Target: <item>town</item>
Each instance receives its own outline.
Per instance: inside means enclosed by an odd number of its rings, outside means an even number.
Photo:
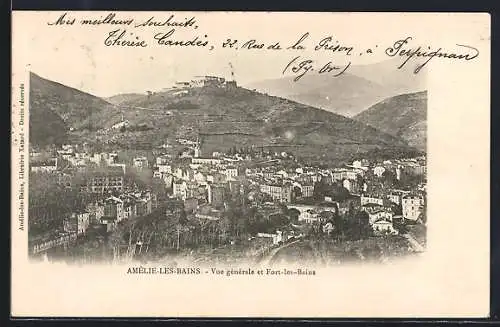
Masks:
[[[29,250],[32,257],[75,259],[86,262],[141,260],[157,260],[171,256],[180,256],[198,263],[207,261],[226,262],[241,260],[272,260],[280,250],[301,244],[318,245],[319,239],[333,247],[368,240],[389,258],[395,252],[411,253],[424,251],[426,218],[426,156],[391,159],[360,158],[333,168],[327,164],[314,166],[304,163],[291,153],[277,151],[263,146],[234,147],[225,151],[202,153],[202,139],[192,139],[179,138],[165,141],[163,145],[142,151],[107,149],[86,143],[37,148],[30,145]],[[354,256],[364,258],[374,251],[356,249]]]

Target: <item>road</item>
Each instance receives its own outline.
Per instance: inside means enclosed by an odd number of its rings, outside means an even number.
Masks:
[[[417,252],[424,252],[425,250],[425,249],[411,234],[407,233],[403,235],[408,241],[413,249],[414,250]]]
[[[260,262],[261,265],[265,266],[269,266],[269,265],[279,251],[284,249],[290,246],[299,242],[301,241],[299,240],[295,240],[295,241],[285,244],[281,246],[270,251]]]

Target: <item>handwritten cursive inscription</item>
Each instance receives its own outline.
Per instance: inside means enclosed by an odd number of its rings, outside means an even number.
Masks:
[[[287,72],[291,72],[296,75],[293,79],[294,83],[295,82],[299,81],[303,76],[310,72],[315,71],[319,74],[330,73],[333,77],[337,77],[345,73],[345,71],[351,66],[351,62],[343,66],[336,65],[329,61],[326,63],[317,65],[315,60],[307,59],[302,59],[299,55],[290,61],[286,66],[282,72],[283,75],[287,74]]]
[[[172,38],[175,32],[175,29],[172,29],[165,33],[162,32],[155,34],[154,37],[158,44],[163,46],[194,47],[206,47],[209,43],[207,35],[201,36],[196,36],[188,40],[180,40]]]
[[[113,31],[109,32],[108,36],[103,43],[107,46],[116,46],[137,47],[147,47],[146,41],[140,39],[140,37],[129,32],[127,36],[127,30],[118,29]],[[132,39],[127,39],[127,37],[132,37]]]
[[[388,56],[393,57],[398,56],[406,58],[398,68],[399,70],[408,62],[412,59],[415,59],[420,57],[427,58],[425,62],[419,65],[415,68],[414,73],[418,74],[424,66],[428,64],[434,57],[456,60],[464,60],[469,61],[479,57],[479,50],[476,48],[468,45],[456,44],[464,51],[460,53],[450,52],[444,52],[442,48],[432,50],[431,47],[427,47],[427,50],[421,46],[412,49],[405,46],[413,37],[406,37],[405,39],[397,40],[392,46],[387,48],[385,52]]]
[[[186,17],[182,20],[176,20],[175,15],[170,15],[168,19],[164,20],[158,20],[153,16],[145,21],[136,24],[135,27],[172,27],[192,27],[197,28],[196,21],[195,17]]]
[[[446,50],[439,46],[428,46],[420,45],[410,36],[386,43],[371,41],[367,44],[354,43],[350,40],[340,40],[334,32],[324,33],[312,33],[308,31],[302,31],[286,40],[274,38],[270,34],[265,37],[255,35],[250,28],[247,35],[236,35],[229,30],[224,34],[215,37],[204,30],[200,20],[194,14],[184,15],[177,13],[163,16],[159,13],[150,16],[136,17],[130,14],[109,12],[98,15],[84,15],[76,20],[73,13],[63,12],[50,19],[46,24],[55,29],[70,29],[78,25],[91,29],[102,29],[104,46],[118,48],[128,51],[139,48],[160,47],[166,50],[176,48],[188,50],[192,49],[242,52],[263,54],[272,52],[295,57],[287,63],[281,74],[293,74],[295,82],[311,72],[337,77],[345,73],[351,65],[368,57],[377,57],[382,61],[384,56],[400,58],[402,62],[398,62],[393,69],[400,69],[412,61],[417,61],[413,74],[417,74],[435,58],[458,62],[470,62],[479,56],[479,51],[476,47],[457,42],[455,50]],[[341,62],[349,62],[346,64],[338,64]]]

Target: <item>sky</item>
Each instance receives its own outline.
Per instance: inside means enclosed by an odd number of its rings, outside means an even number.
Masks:
[[[413,14],[391,13],[376,15],[365,13],[276,13],[182,12],[175,13],[165,12],[115,12],[115,19],[135,21],[130,26],[112,25],[84,26],[78,23],[85,18],[98,19],[106,17],[110,12],[68,12],[65,19],[75,18],[75,24],[61,26],[47,25],[56,21],[64,12],[15,12],[13,16],[13,52],[14,64],[23,64],[30,70],[45,78],[103,97],[124,93],[154,91],[169,87],[177,81],[188,80],[197,75],[216,75],[229,78],[231,62],[237,82],[243,86],[256,81],[281,77],[288,62],[298,55],[302,59],[310,59],[321,66],[329,61],[342,66],[350,62],[354,65],[370,64],[390,59],[383,51],[397,40],[412,36],[415,44],[452,47],[457,43],[464,43],[471,39],[477,39],[477,35],[472,35],[467,27],[459,24],[460,14]],[[155,26],[134,28],[133,25],[139,24],[154,16],[156,21],[164,21],[173,13],[175,22],[195,16],[195,24],[187,28],[177,28],[172,38],[189,40],[197,36],[203,40],[208,39],[215,49],[199,48],[173,48],[155,43],[154,35],[167,32],[172,28]],[[238,40],[240,45],[245,41],[254,39],[266,46],[278,42],[284,48],[295,43],[305,32],[310,34],[303,44],[308,48],[304,51],[292,50],[231,49],[222,47],[222,43],[228,38]],[[138,37],[148,43],[148,47],[110,47],[103,45],[108,33],[117,29],[125,29],[128,38]],[[342,53],[323,50],[313,50],[320,40],[329,36],[343,46],[353,47],[353,55],[349,57]],[[441,29],[429,29],[436,20],[442,22]],[[456,40],[449,39],[449,34],[458,36]],[[374,50],[370,55],[365,52],[369,48]]]

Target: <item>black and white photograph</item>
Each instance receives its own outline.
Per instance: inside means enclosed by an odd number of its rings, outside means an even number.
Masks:
[[[428,27],[416,25],[424,16],[385,14],[178,12],[23,12],[14,17],[14,50],[18,62],[13,90],[16,133],[13,146],[17,151],[16,213],[13,218],[17,260],[27,260],[25,271],[41,269],[39,277],[77,268],[81,277],[66,280],[79,292],[86,292],[85,270],[108,269],[97,278],[100,287],[127,287],[121,282],[107,284],[113,277],[144,282],[162,279],[156,287],[185,278],[227,281],[234,287],[237,278],[274,282],[291,301],[300,301],[286,283],[307,291],[310,304],[297,312],[322,315],[330,308],[310,302],[321,282],[331,293],[336,287],[353,288],[353,292],[374,299],[377,289],[393,290],[399,282],[416,303],[427,303],[430,293],[412,295],[436,284],[462,292],[444,273],[454,267],[439,258],[458,259],[456,252],[469,253],[453,244],[481,246],[484,234],[471,232],[485,227],[489,199],[479,185],[483,182],[481,142],[488,120],[482,110],[487,94],[477,94],[470,85],[483,83],[490,37],[481,17],[427,15]],[[265,310],[266,300],[250,314],[279,314]],[[408,312],[407,305],[399,301],[393,311]],[[429,304],[428,312],[454,312]],[[442,32],[430,35],[430,25],[443,27]],[[366,312],[383,314],[378,303]],[[472,106],[479,108],[476,114],[464,113]],[[95,303],[82,306],[87,315]],[[354,312],[347,303],[337,309]],[[228,285],[217,289],[227,295]]]
[[[426,132],[427,98],[425,72],[413,73],[414,65],[396,70],[402,59],[397,58],[349,68],[334,78],[331,73],[281,76],[244,85],[240,84],[238,65],[227,62],[224,69],[173,81],[165,80],[165,87],[157,89],[148,86],[145,77],[142,92],[98,96],[30,71],[29,250],[32,255],[48,261],[62,259],[90,263],[106,261],[174,261],[179,257],[197,262],[233,263],[243,262],[343,264],[368,260],[384,262],[395,257],[416,254],[425,250],[426,232]],[[308,65],[298,61],[290,63],[297,72]],[[125,76],[117,76],[117,83],[133,85]],[[190,63],[179,62],[176,68],[179,72]]]

